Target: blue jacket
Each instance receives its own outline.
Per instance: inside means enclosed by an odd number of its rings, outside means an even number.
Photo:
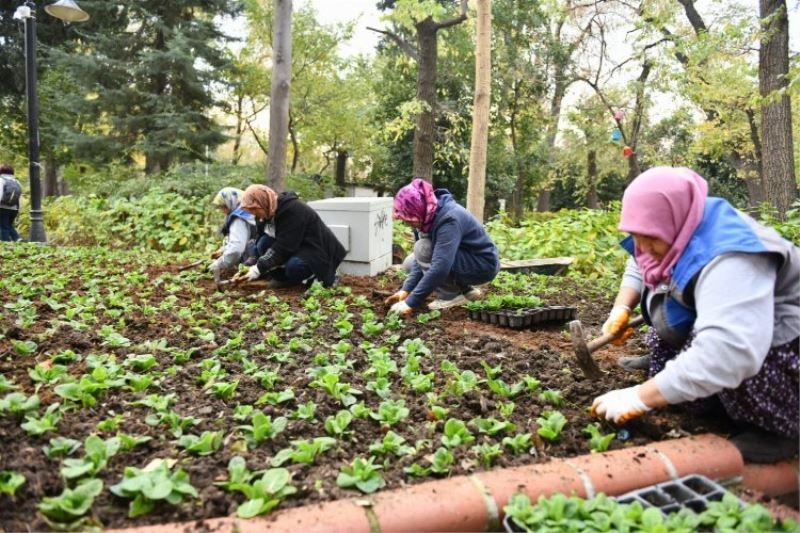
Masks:
[[[697,317],[694,300],[694,284],[702,269],[718,256],[727,253],[747,253],[772,254],[779,258],[779,272],[776,290],[776,297],[786,296],[791,299],[792,286],[798,278],[797,263],[797,248],[778,236],[775,232],[756,223],[736,210],[725,199],[709,197],[706,201],[703,217],[683,252],[675,265],[669,282],[655,288],[647,306],[649,288],[645,288],[642,298],[642,306],[646,321],[655,328],[660,337],[675,347],[681,347],[688,338]],[[635,247],[631,236],[622,241],[623,247],[633,255]]]
[[[438,206],[430,233],[433,249],[433,254],[430,268],[424,273],[416,263],[402,289],[410,293],[406,301],[407,305],[413,308],[420,306],[428,295],[443,283],[451,272],[469,277],[478,277],[486,281],[491,280],[500,269],[499,254],[495,245],[480,222],[470,213],[453,199],[452,194],[445,189],[437,189],[435,193],[438,200]]]

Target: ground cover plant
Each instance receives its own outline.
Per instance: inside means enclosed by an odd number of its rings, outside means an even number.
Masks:
[[[0,246],[0,441],[0,524],[9,529],[78,529],[98,525],[113,527],[194,520],[231,514],[247,517],[267,514],[279,508],[353,496],[447,476],[617,448],[708,429],[703,420],[664,411],[626,430],[626,440],[618,438],[616,428],[589,418],[588,408],[597,391],[630,385],[636,377],[611,370],[601,383],[585,382],[572,359],[569,340],[559,328],[541,332],[516,332],[518,343],[490,325],[470,323],[463,308],[401,320],[387,316],[375,288],[396,286],[397,279],[369,280],[346,278],[338,288],[270,292],[251,289],[217,292],[209,275],[199,270],[178,273],[176,255],[84,248],[53,248],[33,246]],[[503,274],[488,291],[540,297],[547,304],[575,305],[585,323],[598,326],[604,317],[594,287],[580,287],[572,279]]]

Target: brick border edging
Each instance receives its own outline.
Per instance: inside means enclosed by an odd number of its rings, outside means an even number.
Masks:
[[[483,472],[422,483],[379,493],[366,497],[340,500],[282,510],[266,517],[245,520],[229,517],[114,530],[119,533],[170,533],[195,530],[201,524],[213,532],[259,533],[264,531],[299,532],[385,533],[407,531],[429,532],[484,531],[496,526],[503,517],[503,507],[513,492],[523,492],[533,500],[557,492],[589,497],[599,492],[615,495],[690,474],[701,474],[713,479],[726,479],[742,476],[744,485],[772,495],[786,494],[797,490],[798,480],[797,461],[772,465],[745,465],[738,450],[725,439],[711,433],[597,454],[591,454],[544,463]]]

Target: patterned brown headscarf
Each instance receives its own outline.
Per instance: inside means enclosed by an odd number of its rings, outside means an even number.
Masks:
[[[245,191],[241,203],[242,208],[249,211],[252,207],[263,209],[267,215],[266,219],[272,219],[276,213],[277,207],[277,195],[274,190],[264,185],[249,185]]]

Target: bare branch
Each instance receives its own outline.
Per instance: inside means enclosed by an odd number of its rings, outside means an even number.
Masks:
[[[467,18],[467,10],[468,0],[461,0],[461,11],[459,16],[450,20],[435,24],[435,29],[436,31],[456,25],[466,20]]]
[[[416,48],[401,37],[393,32],[370,27],[365,28],[371,31],[385,35],[393,41],[410,57],[415,60],[419,60],[419,53]]]
[[[678,0],[683,7],[686,15],[696,34],[699,35],[703,32],[707,32],[707,28],[701,16],[696,9],[694,4],[694,0]]]

